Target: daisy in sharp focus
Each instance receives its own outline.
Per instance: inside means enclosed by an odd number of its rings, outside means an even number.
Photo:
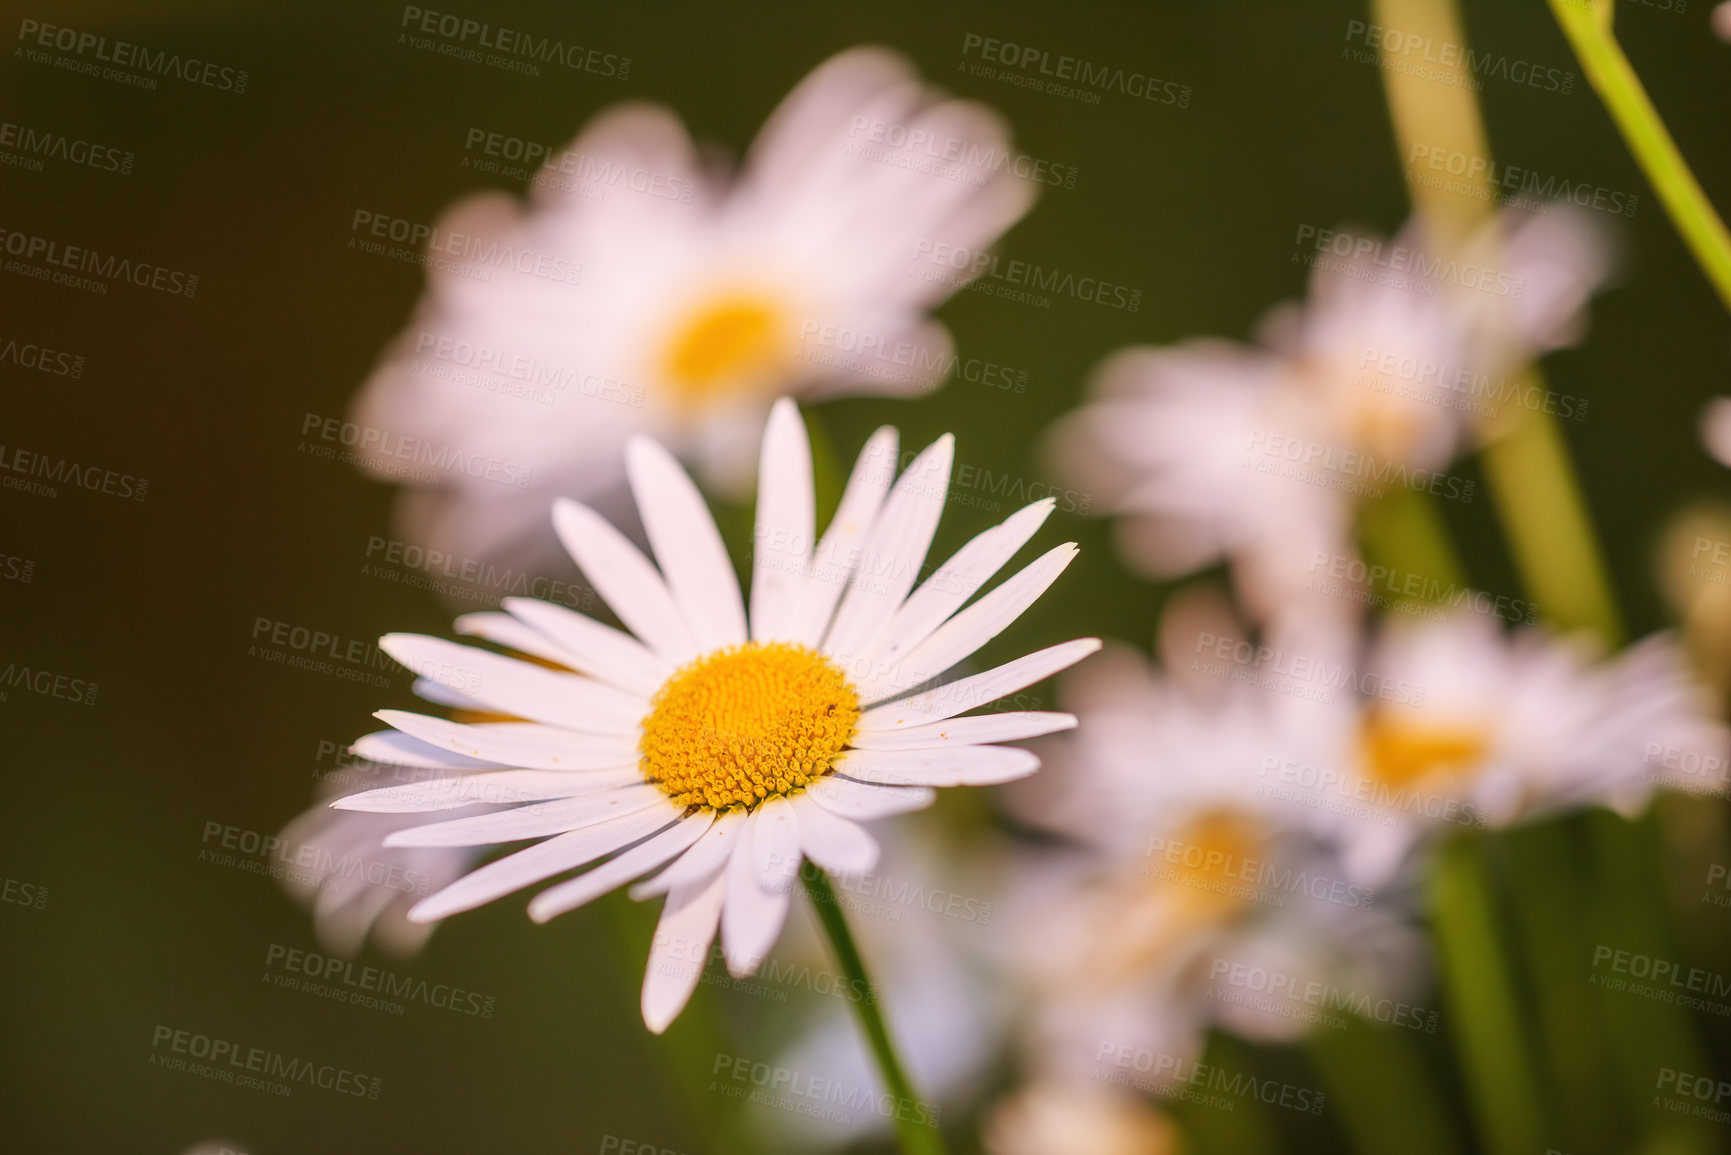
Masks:
[[[707,485],[735,491],[748,485],[766,412],[776,397],[815,399],[860,392],[902,395],[927,391],[947,377],[954,357],[949,333],[928,314],[957,289],[906,275],[921,245],[986,250],[1033,204],[1035,184],[1011,172],[1008,130],[993,110],[926,87],[907,60],[882,48],[857,48],[822,63],[789,94],[764,125],[737,176],[700,153],[674,113],[634,103],[603,112],[533,180],[526,204],[505,193],[484,194],[455,206],[437,225],[442,258],[429,264],[429,288],[406,328],[376,368],[355,405],[354,420],[384,435],[359,447],[372,470],[387,481],[402,477],[404,446],[426,448],[416,466],[437,481],[409,489],[400,513],[409,537],[460,556],[492,558],[546,537],[546,509],[558,495],[593,501],[621,487],[627,438],[645,432],[699,468]],[[920,141],[935,154],[973,158],[947,177],[885,155],[880,140]],[[511,253],[509,261],[463,262],[470,254]]]
[[[665,449],[643,437],[627,446],[627,471],[655,558],[653,562],[586,505],[563,499],[553,510],[559,536],[629,634],[548,602],[507,598],[504,613],[469,616],[466,629],[561,670],[423,635],[387,635],[380,647],[464,704],[511,720],[468,724],[397,710],[378,714],[395,729],[365,737],[354,748],[364,758],[448,765],[451,777],[347,796],[334,807],[378,813],[432,813],[476,802],[513,805],[496,813],[432,822],[390,835],[387,846],[450,847],[541,840],[478,869],[414,906],[411,920],[434,921],[610,856],[614,857],[535,896],[528,910],[541,922],[655,871],[632,896],[668,895],[650,953],[641,1006],[646,1024],[659,1034],[690,999],[718,929],[724,958],[736,977],[755,972],[780,932],[802,857],[833,874],[857,874],[873,867],[878,845],[859,823],[930,805],[936,787],[1004,782],[1031,774],[1040,763],[1027,749],[995,745],[1073,727],[1068,713],[963,714],[1046,678],[1098,649],[1097,639],[1074,640],[945,684],[936,681],[1021,616],[1076,555],[1072,543],[1052,549],[979,598],[972,596],[1030,540],[1051,510],[1050,500],[1035,503],[971,540],[915,587],[948,492],[953,439],[944,436],[895,477],[896,433],[884,428],[866,444],[824,536],[816,537],[810,446],[796,406],[785,399],[773,408],[763,440],[751,589],[744,599],[720,536],[697,488]]]

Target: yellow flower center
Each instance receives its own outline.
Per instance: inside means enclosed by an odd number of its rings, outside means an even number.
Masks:
[[[1226,915],[1247,904],[1255,890],[1267,835],[1261,824],[1248,815],[1228,808],[1203,812],[1181,828],[1153,858],[1157,876],[1163,881],[1180,885],[1180,893],[1195,912],[1212,918]]]
[[[677,329],[668,349],[664,370],[680,400],[689,403],[705,399],[732,386],[752,383],[746,379],[776,372],[782,359],[785,327],[783,311],[773,300],[759,296],[743,294],[723,297],[698,310]]]
[[[849,746],[860,711],[858,697],[840,669],[821,654],[798,644],[753,642],[709,653],[676,671],[654,696],[640,742],[642,773],[678,805],[720,809],[757,806],[766,799],[796,792],[830,771],[836,758]]]
[[[1478,728],[1417,725],[1388,717],[1385,712],[1373,712],[1366,721],[1358,738],[1362,761],[1372,779],[1392,787],[1404,787],[1439,775],[1472,773],[1481,764],[1488,750],[1488,735]]]

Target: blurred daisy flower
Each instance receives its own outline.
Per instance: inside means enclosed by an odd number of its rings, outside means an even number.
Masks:
[[[1207,338],[1168,348],[1132,348],[1112,356],[1096,374],[1095,400],[1060,426],[1053,445],[1061,471],[1118,515],[1121,546],[1131,564],[1154,576],[1174,576],[1221,561],[1232,562],[1239,593],[1259,619],[1312,612],[1344,617],[1340,602],[1305,594],[1308,566],[1315,553],[1348,553],[1352,518],[1362,498],[1403,486],[1470,499],[1465,481],[1440,475],[1470,428],[1489,434],[1524,408],[1556,406],[1531,395],[1515,377],[1531,358],[1579,338],[1584,303],[1609,269],[1605,242],[1584,217],[1555,205],[1543,216],[1503,213],[1442,268],[1455,276],[1396,276],[1387,267],[1431,267],[1421,220],[1389,242],[1334,233],[1314,260],[1308,300],[1273,311],[1252,347]]]
[[[543,922],[661,867],[633,896],[668,895],[650,954],[641,1007],[647,1026],[660,1033],[690,999],[719,926],[723,954],[733,975],[753,974],[780,933],[802,856],[832,874],[869,871],[879,848],[858,822],[929,806],[937,786],[998,783],[1032,774],[1039,760],[1026,749],[994,745],[1073,727],[1074,717],[1054,712],[959,716],[1048,677],[1098,649],[1095,639],[1072,641],[946,684],[936,680],[1014,622],[1068,566],[1076,547],[1061,544],[975,600],[968,600],[1029,541],[1052,507],[1038,502],[974,538],[915,588],[948,493],[953,441],[942,437],[895,477],[896,433],[884,428],[866,444],[824,537],[816,537],[810,446],[796,406],[785,399],[773,407],[763,441],[750,600],[744,599],[721,538],[697,488],[664,448],[644,437],[627,445],[627,472],[656,562],[586,505],[562,499],[553,512],[561,541],[631,634],[550,603],[507,598],[504,613],[469,616],[465,629],[562,670],[422,635],[387,635],[380,647],[464,705],[509,719],[473,724],[393,710],[378,715],[395,729],[357,742],[358,755],[389,762],[400,749],[416,760],[449,766],[452,777],[354,794],[333,803],[338,809],[391,814],[436,812],[482,801],[509,809],[396,831],[386,846],[467,847],[537,839],[536,844],[485,865],[415,905],[408,918],[431,922],[611,855],[610,861],[537,894],[529,914]]]
[[[1007,128],[989,107],[950,99],[922,84],[909,62],[884,49],[859,47],[824,62],[790,93],[764,126],[737,176],[701,157],[674,113],[656,106],[626,105],[603,113],[533,181],[526,204],[504,193],[481,194],[452,208],[434,230],[451,259],[429,263],[429,288],[409,324],[364,387],[354,410],[369,468],[384,479],[402,478],[405,455],[424,465],[400,512],[410,537],[460,556],[491,556],[546,535],[545,510],[557,495],[593,500],[622,486],[628,437],[646,432],[698,467],[706,483],[734,491],[748,485],[766,410],[781,395],[815,399],[853,392],[916,394],[943,381],[953,359],[950,336],[928,313],[959,287],[907,276],[920,246],[989,247],[1031,207],[1035,185],[1010,171]],[[964,158],[938,174],[917,163],[927,153]],[[644,175],[633,184],[585,180],[598,173]],[[461,253],[508,254],[472,269]]]
[[[1021,1087],[994,1107],[984,1126],[983,1143],[988,1155],[1177,1155],[1185,1149],[1177,1125],[1137,1097],[1087,1081],[1040,1080]]]

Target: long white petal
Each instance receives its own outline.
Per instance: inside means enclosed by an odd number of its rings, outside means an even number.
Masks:
[[[695,883],[724,867],[748,816],[747,812],[731,810],[722,814],[691,849],[658,875],[632,888],[630,897],[639,901]]]
[[[883,785],[948,786],[995,784],[1025,777],[1039,769],[1040,759],[1031,751],[1014,747],[988,746],[966,746],[950,749],[924,749],[897,751],[853,750],[837,765],[838,771],[854,778]]]
[[[763,889],[776,893],[787,891],[799,872],[801,862],[799,816],[787,798],[778,796],[767,800],[759,809],[753,832],[753,855],[759,884]]]
[[[800,818],[800,845],[804,856],[829,873],[847,876],[867,873],[875,866],[879,856],[879,847],[875,839],[859,825],[825,808],[801,793],[790,799]]]
[[[550,640],[559,652],[567,654],[573,668],[598,680],[624,689],[648,700],[672,674],[676,667],[632,636],[560,605],[530,598],[507,597],[502,603],[511,616]]]
[[[583,770],[616,767],[636,758],[636,739],[622,735],[587,735],[534,724],[502,723],[461,723],[407,711],[381,710],[374,716],[427,745],[436,752],[450,752],[504,766],[552,770]]]
[[[935,791],[929,788],[874,785],[832,775],[826,776],[807,788],[806,792],[814,802],[842,817],[865,821],[926,808],[935,800]]]
[[[858,686],[861,702],[869,705],[932,680],[978,650],[1023,614],[1052,584],[1079,552],[1073,543],[1055,547],[937,628],[927,639],[897,661],[877,664]]]
[[[640,435],[626,445],[627,475],[656,559],[674,599],[682,611],[687,626],[703,652],[746,642],[748,635],[738,580],[715,522],[694,483],[664,447]]]
[[[500,812],[478,815],[394,831],[383,840],[386,847],[441,847],[480,846],[549,836],[597,824],[659,804],[671,805],[655,786],[642,783],[608,790],[549,801]],[[666,821],[678,818],[677,810]]]
[[[489,708],[485,704],[459,691],[426,677],[417,677],[411,688],[415,695],[432,704],[444,706],[451,709],[460,709],[485,711]]]
[[[837,508],[813,555],[809,596],[794,640],[816,649],[828,631],[830,620],[857,563],[857,553],[872,525],[895,476],[898,442],[897,430],[888,426],[879,428],[861,450]]]
[[[893,616],[912,587],[927,554],[947,496],[954,441],[948,433],[929,446],[897,480],[865,539],[854,573],[823,646],[823,652],[836,658],[845,667],[864,658],[864,647]]]
[[[874,750],[905,750],[964,746],[1022,740],[1074,728],[1078,721],[1074,715],[1056,712],[1017,711],[958,718],[900,730],[878,730],[857,732],[851,743],[855,748]]]
[[[727,864],[727,892],[722,914],[722,949],[730,974],[741,977],[754,973],[761,965],[779,935],[789,904],[789,892],[769,892],[760,885],[754,849],[755,825],[761,811],[754,811],[749,817]]]
[[[594,587],[628,629],[665,660],[677,667],[697,657],[699,649],[660,573],[627,538],[591,508],[562,497],[554,503],[554,525],[563,544]]]
[[[578,774],[558,771],[530,770],[500,770],[422,781],[358,792],[334,800],[331,805],[334,809],[379,813],[420,813],[452,809],[477,803],[501,805],[569,798],[631,784],[631,778],[623,772],[613,775],[605,771]]]
[[[996,527],[977,536],[959,550],[911,594],[880,636],[879,644],[873,648],[872,658],[893,663],[909,652],[958,609],[1021,549],[1043,524],[1055,506],[1055,498],[1045,498],[1018,511]]]
[[[624,852],[615,858],[577,877],[557,885],[537,895],[529,905],[529,916],[536,922],[543,922],[581,906],[658,867],[684,852],[703,835],[713,822],[713,812],[699,812],[681,820],[656,836]]]
[[[495,611],[488,611],[462,615],[453,623],[457,632],[482,639],[567,668],[576,669],[574,656],[542,632],[533,628],[509,614]]]
[[[645,1024],[653,1033],[660,1034],[668,1027],[688,1002],[706,968],[710,947],[715,937],[726,890],[726,873],[718,870],[710,876],[673,890],[663,908],[649,955],[640,1005]]]
[[[410,634],[390,634],[380,639],[379,646],[406,667],[499,712],[562,728],[606,734],[631,734],[648,710],[643,698],[579,675],[550,670],[532,663],[434,637]]]
[[[370,733],[359,738],[349,748],[355,756],[374,762],[431,769],[479,770],[503,768],[501,764],[445,750],[398,730],[388,730]]]
[[[1098,638],[1083,638],[1053,646],[980,673],[869,709],[861,714],[857,727],[860,732],[909,729],[943,720],[990,703],[1038,682],[1078,662],[1101,648]]]
[[[613,852],[659,830],[670,821],[667,808],[651,807],[603,823],[564,833],[483,866],[420,902],[407,913],[411,921],[428,922],[467,910]]]
[[[754,641],[803,641],[801,630],[811,580],[808,571],[815,542],[815,519],[813,469],[809,439],[795,403],[784,397],[772,407],[761,451],[752,560],[750,627]]]

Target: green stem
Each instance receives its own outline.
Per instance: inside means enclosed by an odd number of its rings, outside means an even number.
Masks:
[[[1611,30],[1611,0],[1599,0],[1592,8],[1581,8],[1565,0],[1550,0],[1551,9],[1595,90],[1610,113],[1624,139],[1694,257],[1727,308],[1731,310],[1731,236],[1686,163]]]
[[[853,1004],[888,1092],[895,1098],[894,1120],[901,1149],[910,1155],[943,1155],[946,1149],[931,1108],[918,1099],[906,1075],[889,1034],[877,998],[856,1000]],[[868,978],[863,961],[827,875],[820,869],[801,870],[805,886],[835,955],[838,967],[858,990],[877,991]]]

